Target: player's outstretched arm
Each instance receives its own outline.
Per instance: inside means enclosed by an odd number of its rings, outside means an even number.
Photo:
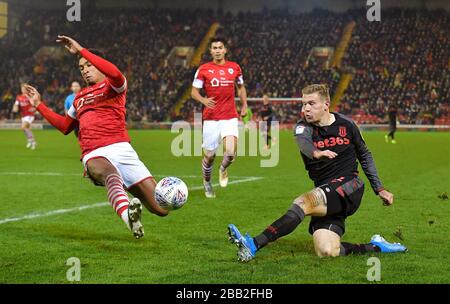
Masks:
[[[393,205],[393,194],[386,190],[384,188],[378,175],[374,160],[371,153],[368,149],[362,136],[357,126],[354,123],[354,142],[355,144],[357,157],[365,174],[369,180],[370,183],[373,190],[380,198],[385,206]]]
[[[33,87],[27,84],[26,89],[26,94],[29,99],[31,103],[41,114],[46,120],[65,135],[69,134],[74,128],[76,124],[76,120],[75,120],[69,116],[62,116],[54,112],[43,103],[42,104],[40,93]]]
[[[108,61],[92,53],[87,49],[82,47],[78,42],[71,38],[63,35],[58,35],[57,42],[64,44],[65,48],[72,54],[79,54],[83,57],[93,65],[110,80],[111,85],[116,88],[121,88],[126,85],[126,81],[125,77],[115,65]]]

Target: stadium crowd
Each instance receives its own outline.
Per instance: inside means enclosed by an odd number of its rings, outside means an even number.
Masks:
[[[171,116],[171,109],[191,83],[195,70],[185,67],[167,65],[165,58],[174,46],[197,46],[213,22],[218,20],[221,25],[217,35],[226,37],[229,47],[229,59],[238,62],[242,67],[249,97],[261,97],[266,94],[275,99],[281,97],[299,97],[303,86],[310,83],[329,83],[332,95],[338,85],[343,70],[325,68],[324,63],[309,55],[314,47],[336,47],[345,24],[353,19],[357,22],[350,44],[341,66],[354,72],[354,76],[338,107],[339,111],[357,117],[359,122],[385,123],[388,104],[395,103],[399,106],[399,120],[403,123],[441,123],[449,117],[450,79],[450,61],[449,14],[444,11],[425,11],[413,9],[390,9],[383,12],[383,22],[367,22],[365,13],[358,11],[335,13],[319,10],[298,15],[279,10],[235,14],[215,12],[208,10],[170,10],[162,9],[117,11],[104,9],[88,11],[80,23],[69,23],[61,10],[52,13],[33,10],[27,12],[6,39],[0,39],[0,68],[3,72],[0,76],[0,119],[11,117],[12,102],[19,91],[20,82],[28,82],[38,86],[43,93],[43,98],[56,111],[63,113],[63,102],[71,81],[80,79],[76,60],[69,55],[56,58],[36,53],[44,45],[55,46],[54,39],[59,34],[71,35],[83,45],[99,49],[124,72],[128,80],[128,120],[163,121],[167,119],[192,119],[194,111],[201,111],[201,105],[191,100],[186,101],[179,117]],[[273,104],[275,118],[284,123],[293,123],[298,117],[299,103]],[[255,119],[259,111],[260,102],[251,102]]]
[[[450,29],[450,15],[443,10],[433,11],[406,9],[391,9],[383,12],[382,22],[369,22],[364,18],[360,18],[354,31],[352,41],[344,59],[344,65],[353,67],[355,72],[354,77],[341,102],[339,110],[347,115],[358,116],[361,123],[378,123],[386,121],[387,108],[392,102],[399,107],[399,122],[407,124],[433,124],[447,119],[450,115],[449,107],[450,93],[450,38],[448,34]]]
[[[321,10],[317,10],[310,13],[300,14],[287,14],[283,11],[265,11],[257,13],[240,13],[236,15],[226,14],[220,18],[221,28],[216,35],[227,38],[230,59],[239,63],[243,71],[248,97],[260,97],[264,94],[268,94],[271,98],[288,97],[301,97],[301,87],[313,82],[328,83],[333,91],[339,80],[339,73],[333,69],[326,69],[310,55],[312,48],[319,46],[324,47],[336,45],[340,37],[342,29],[346,16]],[[294,103],[284,104],[274,105],[275,118],[282,122],[291,123],[298,119],[297,105]],[[192,100],[188,100],[182,110],[182,117],[188,120],[192,118],[193,110],[200,111],[201,107]],[[259,112],[260,103],[251,103],[255,115]]]
[[[153,121],[160,121],[164,119],[178,97],[180,86],[184,79],[191,78],[191,70],[183,67],[165,65],[165,58],[173,47],[178,45],[197,46],[211,24],[213,14],[208,10],[169,10],[163,9],[118,11],[109,9],[107,10],[90,10],[84,13],[82,22],[67,22],[65,12],[57,11],[53,12],[34,10],[28,11],[8,38],[0,40],[0,55],[7,60],[0,60],[0,70],[9,72],[0,75],[0,117],[9,118],[13,100],[20,89],[20,82],[28,82],[38,86],[43,93],[43,99],[56,111],[63,113],[63,101],[69,93],[70,81],[82,79],[77,68],[77,60],[67,54],[56,59],[49,56],[35,56],[36,52],[44,45],[58,46],[55,41],[58,34],[65,34],[79,41],[81,45],[100,50],[106,54],[106,58],[114,63],[124,72],[129,84],[127,109],[129,119],[136,120],[145,119]]]

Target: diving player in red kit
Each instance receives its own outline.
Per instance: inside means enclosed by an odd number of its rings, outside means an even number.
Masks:
[[[116,66],[99,56],[100,52],[84,48],[72,38],[64,36],[58,36],[58,42],[62,43],[71,54],[79,56],[79,69],[83,78],[87,84],[76,96],[73,104],[65,117],[55,113],[40,101],[40,95],[36,89],[26,85],[27,95],[32,103],[45,119],[64,134],[69,134],[78,124],[79,128],[78,140],[82,151],[81,159],[86,173],[96,185],[106,186],[108,199],[115,211],[131,231],[136,238],[142,237],[144,232],[141,220],[142,202],[149,211],[160,216],[166,216],[169,212],[161,208],[154,198],[155,180],[140,159],[130,144],[130,140],[126,127],[125,112],[127,85],[127,80]],[[129,201],[126,190],[136,197]]]

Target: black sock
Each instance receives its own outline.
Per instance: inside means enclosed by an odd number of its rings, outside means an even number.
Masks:
[[[341,246],[340,255],[343,256],[353,254],[363,254],[371,252],[380,252],[381,250],[378,246],[371,244],[354,244],[345,242],[341,242]]]
[[[290,233],[301,223],[305,216],[304,212],[298,205],[294,204],[289,210],[288,210],[286,214],[281,217],[269,226],[259,235],[254,238],[255,244],[258,250],[266,245],[270,242],[272,242],[281,237],[286,235]]]
[[[388,137],[390,137],[393,141],[394,139],[394,133],[392,130],[390,133],[389,131]]]

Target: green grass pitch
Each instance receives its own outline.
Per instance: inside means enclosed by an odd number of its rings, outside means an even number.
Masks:
[[[67,258],[76,257],[81,261],[81,283],[369,283],[366,277],[368,255],[321,259],[315,256],[311,237],[307,232],[308,218],[291,234],[262,250],[254,261],[243,265],[236,261],[236,248],[227,241],[226,224],[234,223],[245,232],[258,233],[287,210],[295,197],[312,187],[312,182],[308,179],[291,132],[281,132],[277,143],[281,149],[278,167],[260,168],[260,157],[239,157],[229,170],[231,181],[243,181],[250,175],[264,178],[229,185],[225,190],[216,188],[217,198],[213,200],[204,199],[201,184],[200,157],[174,157],[170,152],[171,141],[175,135],[163,130],[141,131],[130,131],[134,147],[151,172],[158,178],[170,175],[179,176],[192,188],[187,205],[162,219],[145,212],[143,218],[146,236],[135,241],[109,205],[61,213],[53,211],[106,202],[105,188],[93,186],[87,179],[83,179],[78,144],[72,134],[65,137],[53,130],[34,131],[39,144],[37,151],[25,149],[25,137],[21,131],[0,131],[0,283],[71,283],[66,280]],[[374,156],[380,176],[386,187],[395,194],[395,205],[385,208],[371,190],[366,178],[366,190],[360,210],[347,220],[347,230],[343,240],[351,242],[367,242],[373,234],[381,234],[391,241],[400,241],[394,234],[401,234],[409,252],[404,254],[373,254],[381,260],[381,283],[450,283],[450,237],[450,201],[437,198],[442,192],[450,192],[450,133],[399,132],[396,145],[385,144],[382,132],[364,132],[365,139]],[[216,183],[219,158],[216,162],[213,177]],[[12,217],[20,220],[4,222]]]

